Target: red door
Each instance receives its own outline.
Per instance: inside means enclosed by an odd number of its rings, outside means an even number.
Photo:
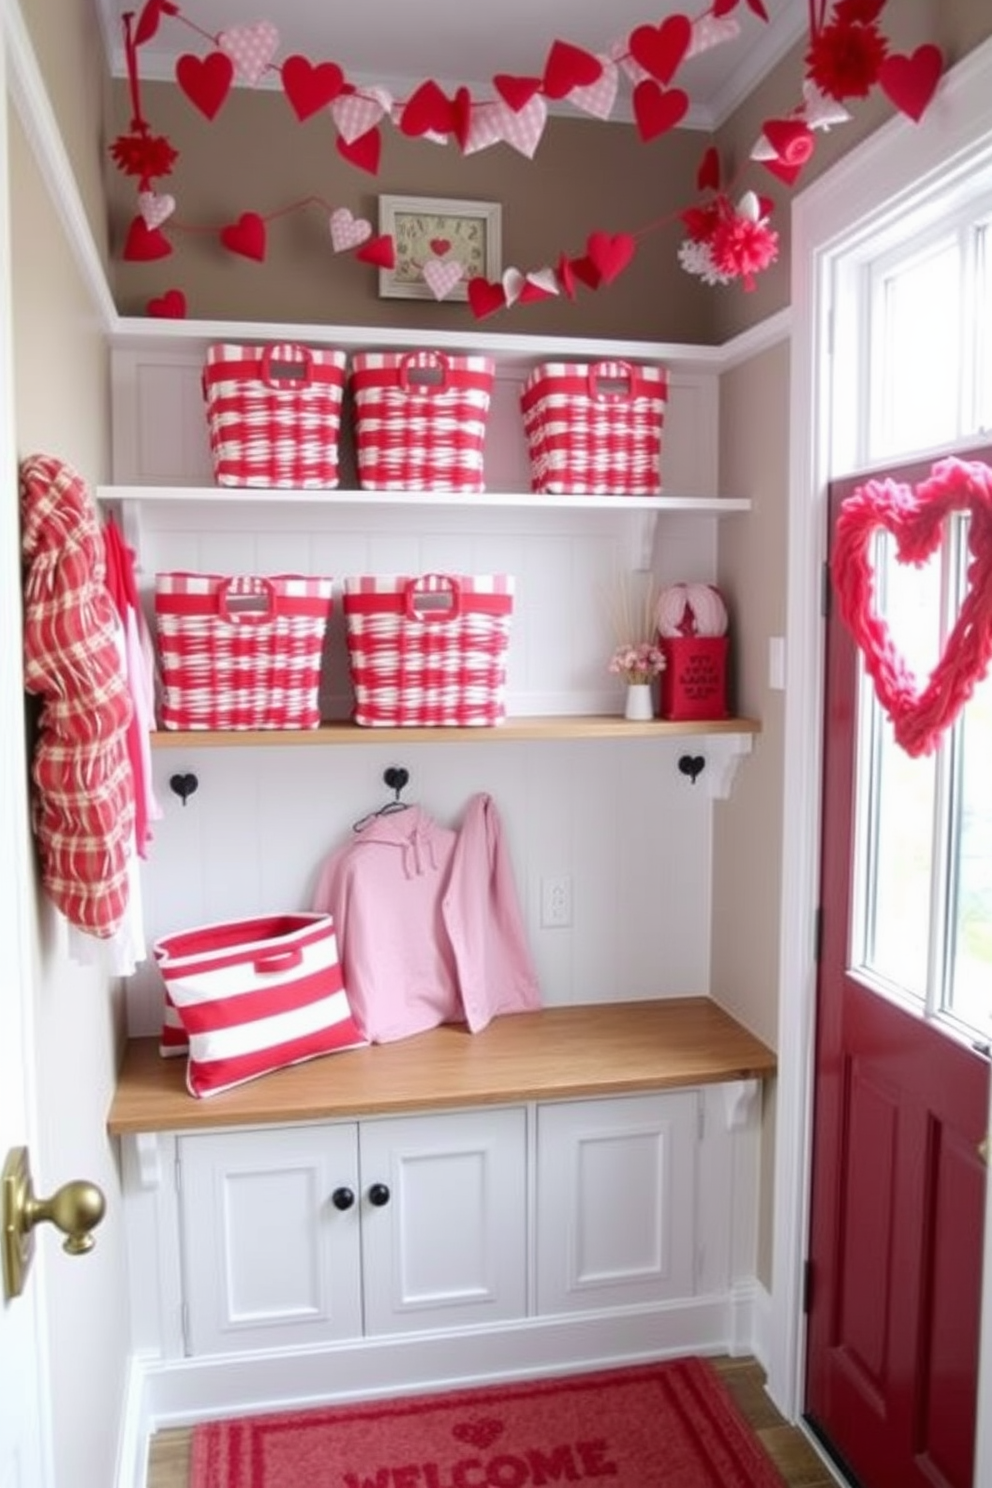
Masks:
[[[821,880],[822,939],[818,983],[805,1410],[813,1430],[862,1488],[972,1488],[984,1203],[986,1169],[979,1153],[988,1113],[989,1059],[968,1041],[884,990],[865,964],[853,965],[857,881],[871,885],[872,873],[857,875],[854,856],[865,840],[856,830],[857,770],[872,770],[872,754],[859,747],[859,674],[857,650],[833,603],[828,621]],[[850,479],[831,491],[831,534],[841,501],[861,482]],[[898,480],[918,480],[930,471],[917,465],[890,472]]]

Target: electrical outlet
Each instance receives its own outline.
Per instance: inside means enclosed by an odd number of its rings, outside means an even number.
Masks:
[[[541,928],[566,928],[572,926],[572,880],[568,875],[544,877],[541,882]]]

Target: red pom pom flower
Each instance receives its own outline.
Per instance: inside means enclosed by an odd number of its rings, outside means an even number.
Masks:
[[[822,93],[839,101],[849,97],[865,97],[877,82],[888,48],[886,39],[873,22],[835,20],[815,33],[806,57],[807,76]]]
[[[128,134],[119,136],[110,147],[110,153],[117,167],[124,173],[138,178],[143,187],[157,177],[170,174],[173,166],[178,157],[178,151],[174,149],[167,137],[151,135],[145,128],[138,127]]]

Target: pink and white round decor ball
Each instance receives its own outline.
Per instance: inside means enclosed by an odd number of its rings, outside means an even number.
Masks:
[[[714,586],[701,583],[671,585],[662,591],[657,602],[655,617],[658,633],[665,638],[684,636],[723,636],[728,628],[728,615],[722,596]]]

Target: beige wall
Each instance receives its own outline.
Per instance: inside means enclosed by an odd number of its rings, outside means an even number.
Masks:
[[[92,0],[18,0],[42,72],[85,209],[89,227],[98,251],[106,257],[107,219],[104,190],[104,119],[108,105],[109,91],[103,43],[95,20],[96,6]]]
[[[109,1205],[94,1251],[82,1259],[64,1255],[51,1225],[38,1235],[45,1262],[55,1483],[76,1488],[105,1488],[116,1480],[116,1455],[129,1349],[127,1275],[117,1158],[105,1130],[122,1032],[121,994],[99,969],[77,965],[68,955],[65,926],[39,891],[36,927],[34,1024],[37,1055],[34,1082],[38,1105],[38,1144],[32,1160],[39,1193],[48,1193],[70,1178],[85,1177],[102,1187]],[[13,111],[10,128],[12,290],[17,458],[39,451],[66,459],[93,485],[108,474],[108,375],[103,330],[94,313],[27,140]],[[20,583],[19,555],[10,552],[4,582]],[[81,72],[74,87],[86,87]]]

